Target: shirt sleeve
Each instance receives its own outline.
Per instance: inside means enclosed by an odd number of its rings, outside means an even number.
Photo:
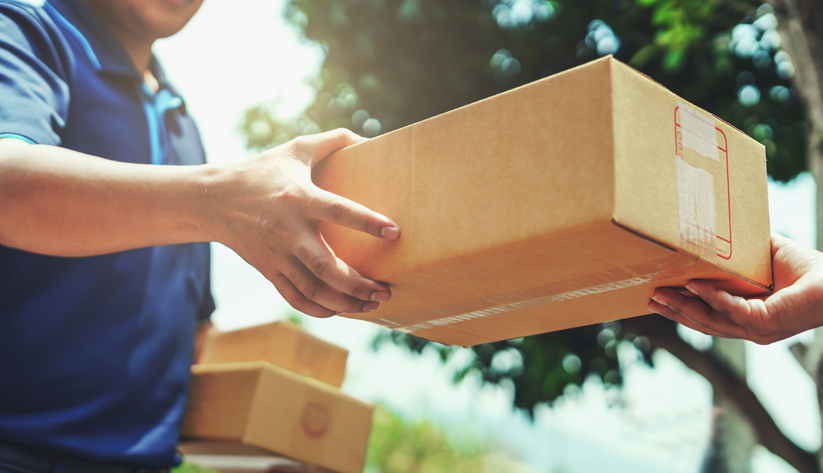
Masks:
[[[61,141],[60,134],[65,126],[69,106],[68,67],[71,63],[70,51],[61,32],[41,9],[11,2],[0,2],[0,134],[22,137],[38,144],[59,145]]]

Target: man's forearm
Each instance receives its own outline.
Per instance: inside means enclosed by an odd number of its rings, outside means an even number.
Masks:
[[[52,146],[30,145],[11,139],[0,140],[0,244],[33,252],[59,256],[86,256],[151,246],[210,240],[207,224],[202,214],[204,198],[210,180],[218,171],[210,166],[157,166],[117,162]]]

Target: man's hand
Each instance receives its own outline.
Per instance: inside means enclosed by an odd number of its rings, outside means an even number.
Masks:
[[[326,317],[344,312],[366,312],[376,309],[380,302],[388,301],[392,294],[387,286],[367,279],[337,257],[324,240],[319,230],[319,222],[324,221],[344,226],[392,241],[400,236],[399,228],[393,221],[360,205],[316,187],[311,180],[311,168],[336,150],[361,142],[362,138],[344,129],[334,131],[298,138],[243,162],[229,166],[228,178],[219,180],[215,187],[207,190],[208,203],[205,211],[208,220],[219,222],[215,239],[231,248],[263,274],[295,309],[315,317]]]
[[[336,313],[371,311],[392,296],[388,286],[364,278],[334,255],[318,231],[321,220],[345,226],[388,240],[398,239],[401,231],[393,221],[360,205],[320,189],[311,182],[311,169],[316,163],[338,149],[361,142],[361,138],[345,129],[294,139],[293,141],[239,163],[229,165],[161,166],[116,162],[54,146],[33,145],[14,139],[0,139],[0,244],[42,254],[74,257],[89,256],[151,246],[208,241],[223,242],[261,272],[296,309],[313,316],[328,317]]]
[[[686,285],[686,289],[698,297],[688,297],[671,288],[662,288],[655,291],[649,304],[649,309],[695,330],[718,337],[747,339],[760,344],[768,344],[823,325],[823,254],[773,232],[772,237],[772,252],[775,292],[766,298],[744,299],[715,288],[705,281],[693,280]]]

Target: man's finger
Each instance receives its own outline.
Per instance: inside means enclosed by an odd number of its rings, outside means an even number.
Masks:
[[[307,299],[283,274],[279,273],[270,279],[272,283],[284,299],[295,309],[307,315],[319,318],[327,318],[337,314],[336,312]]]
[[[284,267],[282,273],[302,294],[305,298],[337,313],[355,313],[368,312],[376,309],[380,304],[375,301],[364,301],[338,291],[319,279],[296,258],[292,258]]]
[[[693,280],[686,284],[686,289],[699,297],[715,311],[722,316],[726,317],[739,326],[751,328],[753,324],[751,307],[746,300],[740,297],[732,295],[725,291],[717,289],[707,282],[700,280]]]
[[[303,155],[299,157],[310,161],[312,167],[332,153],[340,149],[362,142],[364,139],[356,134],[345,128],[341,128],[330,131],[311,135],[302,136],[292,141],[294,147],[296,152]]]
[[[309,205],[307,216],[312,219],[337,224],[381,238],[392,240],[399,238],[400,234],[399,227],[392,220],[357,203],[318,188]]]
[[[668,288],[660,288],[655,291],[652,297],[652,300],[673,310],[698,325],[715,332],[736,338],[748,338],[748,331],[730,319],[722,316],[701,300],[693,297],[687,297],[674,289]]]
[[[294,254],[304,266],[310,270],[318,279],[323,281],[336,290],[362,300],[382,302],[388,301],[391,296],[391,291],[386,285],[364,278],[355,270],[335,256],[318,232],[314,234],[307,234],[300,238],[297,246],[294,250]]]

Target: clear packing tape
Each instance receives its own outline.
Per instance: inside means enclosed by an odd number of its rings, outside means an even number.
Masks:
[[[706,169],[721,167],[716,127],[714,117],[679,100],[675,118],[676,159],[676,173],[679,226],[681,240],[696,249],[696,253],[702,258],[712,261],[718,255],[731,257],[731,237],[729,224],[728,250],[718,251],[716,200],[716,187],[713,174]],[[691,157],[686,157],[686,149],[694,152]],[[729,158],[726,153],[726,165]]]
[[[402,315],[388,319],[375,320],[374,323],[406,333],[413,333],[425,330],[535,307],[652,283],[657,280],[671,278],[685,273],[688,262],[685,266],[682,255],[674,254],[666,258],[617,268],[602,272],[554,282],[526,289],[484,297],[445,306]]]

